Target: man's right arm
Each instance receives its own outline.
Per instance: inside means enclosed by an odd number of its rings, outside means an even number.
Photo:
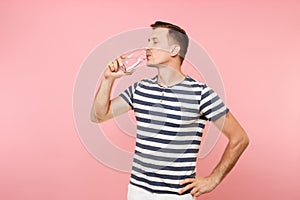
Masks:
[[[110,97],[113,84],[116,79],[126,75],[132,74],[130,73],[126,73],[122,71],[119,67],[122,63],[121,59],[119,58],[110,63],[106,68],[99,87],[94,99],[90,115],[91,121],[96,123],[100,123],[107,120],[124,113],[130,110],[132,108],[119,96],[111,100]]]

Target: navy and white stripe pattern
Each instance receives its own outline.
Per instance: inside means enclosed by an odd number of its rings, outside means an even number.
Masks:
[[[154,78],[141,80],[127,88],[120,96],[131,106],[135,113],[137,124],[137,133],[136,144],[130,183],[154,193],[171,193],[178,194],[179,190],[184,186],[179,186],[179,181],[188,178],[195,177],[196,169],[196,161],[197,155],[201,141],[203,129],[207,120],[214,120],[227,113],[228,110],[221,99],[211,88],[204,84],[196,81],[188,76],[181,82],[168,88],[164,88],[157,83],[157,75]]]

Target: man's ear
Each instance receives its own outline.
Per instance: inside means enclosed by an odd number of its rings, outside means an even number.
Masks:
[[[177,56],[175,55],[179,54],[180,50],[180,46],[178,45],[172,45],[172,49],[170,53],[171,53],[171,56]]]

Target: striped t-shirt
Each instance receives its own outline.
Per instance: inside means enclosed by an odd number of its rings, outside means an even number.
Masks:
[[[204,127],[207,120],[214,120],[227,113],[228,109],[216,93],[209,87],[206,84],[198,82],[188,76],[181,82],[169,87],[165,88],[161,86],[157,83],[157,76],[151,79],[144,79],[131,85],[120,95],[132,108],[135,114],[137,125],[137,131],[135,151],[130,179],[130,183],[153,193],[161,193],[178,194],[179,190],[184,187],[178,183],[183,179],[195,177],[196,171],[196,160],[201,140]]]

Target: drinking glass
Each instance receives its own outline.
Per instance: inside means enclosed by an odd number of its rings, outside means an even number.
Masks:
[[[145,66],[146,64],[146,49],[144,48],[136,48],[138,49],[131,50],[122,54],[121,58],[122,60],[123,65],[120,66],[121,69],[125,72],[130,72],[138,67]]]

